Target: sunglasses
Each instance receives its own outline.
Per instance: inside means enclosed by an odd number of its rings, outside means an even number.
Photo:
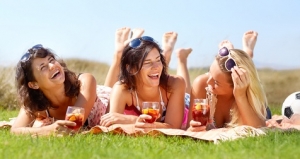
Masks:
[[[33,53],[31,52],[42,48],[44,47],[40,44],[36,44],[38,45],[35,45],[30,49],[22,56],[20,60],[21,62],[25,62],[29,60],[27,59],[29,59],[31,54]]]
[[[146,41],[155,42],[156,43],[154,39],[152,37],[148,36],[142,36],[142,37],[134,39],[129,43],[129,46],[132,48],[137,48],[141,45],[142,41]]]
[[[227,71],[227,72],[231,72],[231,70],[235,65],[236,67],[236,63],[235,61],[230,55],[230,50],[229,50],[225,47],[224,47],[220,49],[218,54],[219,54],[220,57],[228,57],[224,64],[225,68]]]

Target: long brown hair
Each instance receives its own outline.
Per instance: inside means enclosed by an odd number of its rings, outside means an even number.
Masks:
[[[56,55],[49,49],[48,49],[42,47],[37,49],[31,49],[26,53],[30,56],[25,60],[20,60],[17,65],[16,69],[15,80],[17,89],[18,97],[20,102],[24,107],[26,111],[32,115],[37,111],[41,111],[45,110],[49,108],[57,108],[53,106],[50,100],[46,98],[42,91],[38,89],[33,89],[28,86],[28,82],[35,82],[36,80],[33,74],[32,63],[33,59],[38,58],[44,58],[49,55],[59,62],[64,69],[65,76],[64,87],[65,91],[65,95],[70,98],[78,96],[80,88],[80,82],[77,77],[75,73],[69,70],[63,60],[58,60]]]
[[[167,65],[164,57],[161,53],[162,51],[157,43],[149,41],[143,40],[141,40],[141,43],[139,47],[135,48],[128,46],[124,49],[121,59],[120,70],[121,70],[119,78],[119,81],[127,87],[127,89],[134,90],[136,90],[137,85],[135,77],[141,69],[144,61],[150,51],[154,48],[156,48],[160,53],[160,57],[163,67],[160,79],[160,81],[159,85],[164,89],[170,91],[170,86],[168,86],[168,81]],[[135,70],[134,74],[131,70]]]

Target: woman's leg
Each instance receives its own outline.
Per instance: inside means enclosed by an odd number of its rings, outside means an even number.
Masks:
[[[253,51],[254,53],[254,49],[257,39],[258,33],[254,31],[250,30],[252,31],[248,31],[244,33],[242,40],[243,46],[243,50],[247,53],[248,53],[251,58],[253,58],[254,54]]]
[[[190,94],[191,89],[191,85],[189,73],[187,66],[187,59],[189,55],[192,51],[192,49],[190,48],[180,48],[176,50],[178,62],[177,69],[177,75],[178,75],[184,78],[186,85],[186,93]]]
[[[104,86],[113,87],[114,84],[118,81],[118,77],[120,72],[120,67],[121,57],[124,49],[132,39],[139,37],[144,33],[144,30],[142,29],[136,29],[132,30],[132,37],[130,38],[129,39],[130,29],[131,28],[125,27],[118,29],[115,34],[115,51],[112,64],[111,65],[107,74],[105,81]]]
[[[229,49],[234,49],[234,47],[232,43],[228,40],[224,40],[220,42],[219,45],[219,49],[222,49],[220,48],[225,47]]]
[[[162,47],[163,51],[162,53],[164,56],[168,67],[169,65],[169,61],[170,63],[172,53],[177,40],[177,35],[179,35],[175,32],[168,32],[164,33],[164,34],[162,38]]]

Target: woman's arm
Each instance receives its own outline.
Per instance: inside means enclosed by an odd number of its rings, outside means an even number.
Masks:
[[[247,72],[243,69],[237,68],[239,67],[235,67],[233,68],[232,69],[232,77],[234,85],[234,88],[233,93],[235,97],[235,102],[240,114],[240,124],[247,125],[255,127],[260,127],[265,126],[265,120],[260,118],[255,112],[252,108],[248,100],[248,98],[246,92],[249,86],[250,82],[250,78],[248,72]]]
[[[171,85],[171,93],[169,99],[167,108],[166,113],[164,126],[167,128],[175,128],[180,129],[183,121],[184,109],[185,86],[186,86],[183,77],[179,76],[170,76],[168,82],[169,85]],[[161,123],[158,125],[159,126]]]
[[[105,126],[109,126],[113,124],[132,124],[136,122],[137,116],[129,115],[125,115],[124,112],[126,104],[129,102],[128,99],[131,99],[131,95],[129,91],[119,82],[113,86],[113,88],[110,97],[110,104],[109,113],[102,116],[101,119],[100,125]]]
[[[139,116],[135,125],[136,127],[145,128],[169,128],[180,129],[183,121],[184,105],[185,87],[185,83],[184,79],[180,76],[170,76],[168,82],[170,86],[171,84],[171,93],[169,99],[164,123],[159,122],[149,123],[144,122],[145,119],[151,119],[151,116],[143,114]]]
[[[24,108],[22,107],[20,110],[18,115],[11,128],[11,133],[16,134],[24,134],[39,135],[46,136],[44,135],[59,134],[63,132],[63,133],[68,134],[70,131],[71,130],[65,127],[66,126],[74,126],[77,124],[76,123],[69,121],[60,120],[50,125],[41,127],[32,127],[35,118],[27,113],[26,112]]]
[[[74,106],[82,107],[85,108],[85,114],[84,119],[86,120],[88,117],[94,105],[96,98],[96,81],[93,75],[89,73],[84,73],[79,76],[79,80],[81,83],[80,91]]]
[[[203,74],[195,78],[195,79],[193,82],[190,97],[190,102],[189,113],[188,117],[187,128],[192,131],[201,131],[204,129],[198,125],[202,125],[198,122],[194,121],[192,121],[192,112],[194,104],[194,99],[199,98],[206,98],[206,92],[205,88],[207,87],[207,82],[209,75],[207,74]]]

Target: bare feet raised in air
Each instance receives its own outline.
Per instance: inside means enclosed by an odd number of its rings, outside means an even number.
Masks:
[[[123,51],[124,49],[132,39],[139,37],[144,33],[144,30],[142,29],[133,29],[132,31],[132,35],[130,39],[129,35],[130,37],[130,28],[126,27],[122,27],[124,28],[117,29],[116,33],[115,34],[115,52],[117,56],[118,59],[120,59]]]
[[[223,41],[219,43],[219,49],[222,49],[220,48],[225,47],[229,49],[234,49],[234,47],[232,43],[228,40],[223,40]]]
[[[171,61],[171,56],[174,49],[175,43],[176,43],[178,34],[175,32],[167,32],[166,34],[165,32],[162,38],[162,45],[163,53],[162,53],[164,56],[166,60],[167,65],[169,65],[170,59]]]
[[[187,59],[189,55],[192,51],[192,48],[180,48],[176,50],[177,56],[179,62],[187,62]]]
[[[142,36],[144,32],[144,29],[138,28],[132,30],[132,35],[130,39],[129,38],[129,42],[134,39]]]
[[[120,67],[119,67],[122,55],[124,49],[132,39],[139,37],[144,33],[144,30],[142,29],[133,29],[132,31],[132,35],[130,38],[130,28],[126,27],[122,27],[124,28],[117,29],[115,33],[115,51],[113,61],[110,67],[105,80],[104,85],[109,87],[113,87],[114,84],[118,81],[118,77],[120,72]]]
[[[128,39],[130,31],[130,28],[126,27],[122,27],[124,28],[120,28],[116,30],[115,35],[115,52],[117,56],[121,58],[122,53],[126,45],[125,44],[125,43]]]
[[[242,41],[243,45],[243,50],[247,53],[248,53],[251,58],[253,58],[254,52],[253,54],[254,49],[257,39],[258,33],[254,31],[250,30],[251,31],[248,31],[244,33]]]
[[[184,78],[186,85],[186,93],[190,93],[191,91],[191,84],[188,70],[187,65],[187,59],[189,55],[192,51],[192,49],[190,48],[180,48],[176,50],[178,60],[177,69],[177,75],[178,75]]]

